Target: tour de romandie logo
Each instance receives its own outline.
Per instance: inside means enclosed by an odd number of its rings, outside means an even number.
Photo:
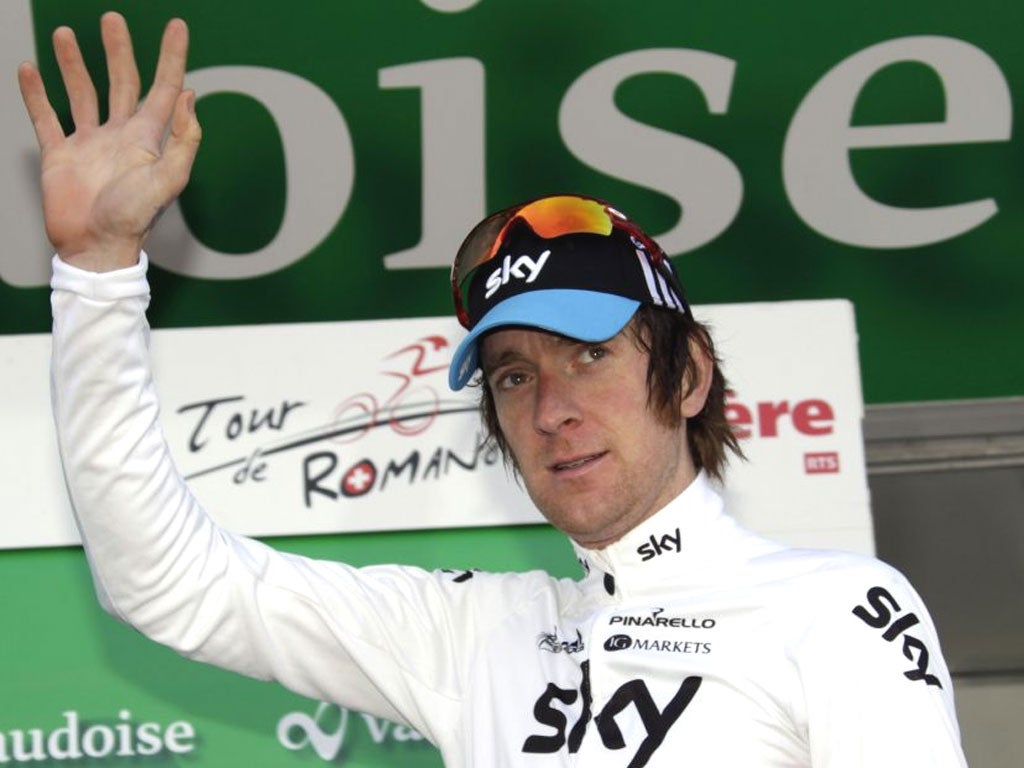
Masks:
[[[274,459],[289,455],[300,455],[302,500],[305,508],[315,508],[386,491],[391,487],[436,481],[455,474],[471,472],[500,463],[499,451],[485,440],[478,426],[470,448],[431,443],[430,431],[442,418],[478,412],[475,400],[442,397],[448,386],[437,381],[447,374],[450,342],[443,336],[430,334],[383,356],[378,378],[383,384],[374,391],[359,391],[341,399],[333,408],[282,397],[273,407],[254,407],[244,395],[230,393],[186,403],[176,409],[176,414],[187,421],[187,464],[194,465],[220,449],[220,456],[210,464],[186,472],[186,481],[216,474],[237,485],[274,481]],[[293,428],[297,414],[305,414],[312,408],[322,408],[329,420],[315,428]],[[247,454],[223,459],[223,448],[262,436],[269,438]],[[366,447],[365,437],[383,434],[396,438]]]

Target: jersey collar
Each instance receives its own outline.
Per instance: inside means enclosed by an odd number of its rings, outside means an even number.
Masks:
[[[734,520],[725,513],[723,498],[702,470],[691,484],[666,506],[614,543],[598,551],[572,544],[587,575],[606,593],[622,598],[635,594],[649,594],[663,588],[678,589],[682,586],[720,583],[722,576],[751,554],[746,551],[754,537],[742,530]]]

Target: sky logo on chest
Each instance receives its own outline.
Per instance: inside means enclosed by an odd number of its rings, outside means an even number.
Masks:
[[[668,553],[681,553],[681,533],[678,526],[674,531],[660,535],[653,534],[640,546],[636,550],[642,561],[647,561]]]

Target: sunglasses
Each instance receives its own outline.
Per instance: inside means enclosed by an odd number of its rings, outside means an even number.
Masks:
[[[510,229],[520,222],[525,222],[539,238],[549,239],[572,234],[593,234],[609,236],[616,230],[624,231],[631,236],[634,246],[645,251],[652,266],[682,294],[682,289],[668,258],[662,249],[625,215],[603,201],[582,195],[557,195],[532,200],[500,211],[486,218],[469,233],[457,253],[451,272],[452,291],[458,320],[463,327],[470,329],[471,321],[467,307],[467,296],[472,277],[478,268],[500,255]]]

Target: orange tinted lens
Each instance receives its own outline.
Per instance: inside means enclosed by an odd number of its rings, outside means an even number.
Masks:
[[[604,205],[596,201],[573,196],[560,196],[541,199],[524,206],[517,215],[528,222],[531,227],[540,237],[548,239],[566,234],[587,233],[609,235],[613,227]]]

